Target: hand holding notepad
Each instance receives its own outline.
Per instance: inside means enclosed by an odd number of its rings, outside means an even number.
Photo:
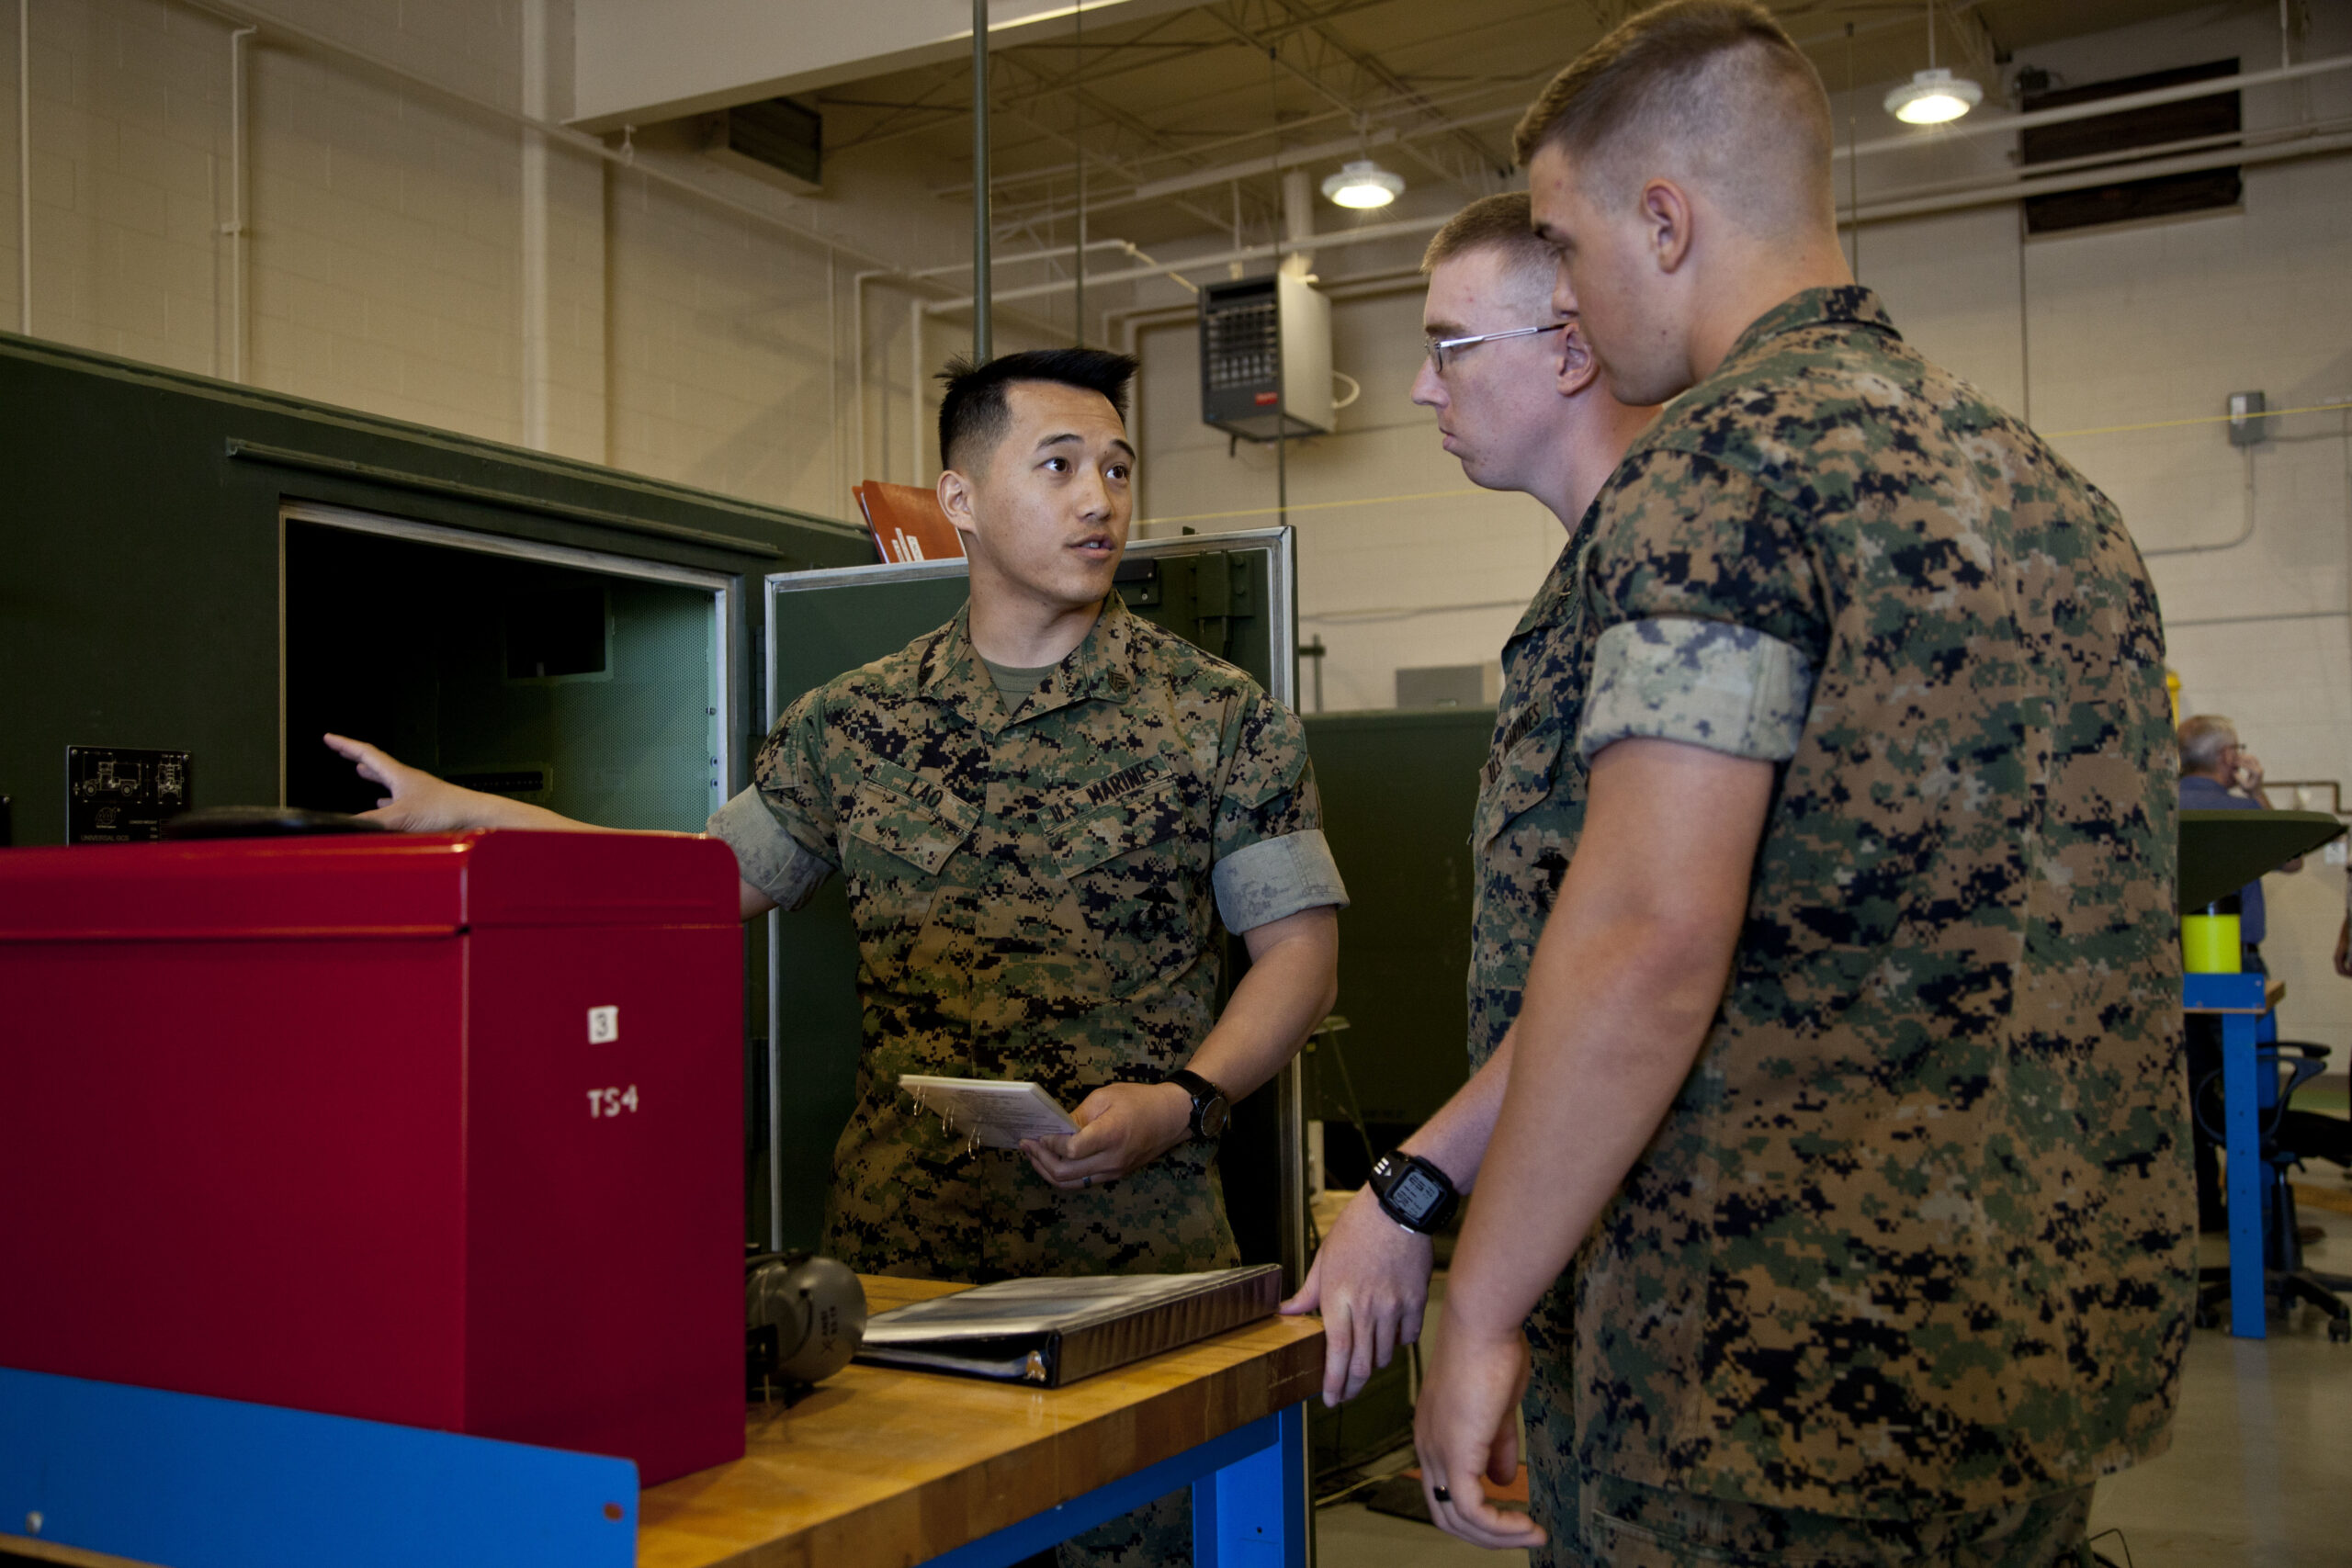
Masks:
[[[912,1096],[919,1111],[939,1114],[950,1126],[968,1134],[979,1146],[1013,1150],[1024,1140],[1075,1134],[1079,1126],[1046,1089],[1031,1080],[981,1080],[908,1074],[899,1076],[899,1087]]]

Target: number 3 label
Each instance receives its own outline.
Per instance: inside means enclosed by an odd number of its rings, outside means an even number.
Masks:
[[[632,1084],[624,1089],[611,1088],[586,1090],[592,1119],[617,1117],[625,1111],[633,1113],[639,1109],[639,1089]]]

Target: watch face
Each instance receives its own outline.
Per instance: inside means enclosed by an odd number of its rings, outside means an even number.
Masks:
[[[1425,1172],[1417,1168],[1410,1168],[1390,1190],[1390,1196],[1399,1208],[1415,1216],[1423,1216],[1431,1212],[1443,1199],[1443,1190]]]
[[[1222,1095],[1214,1097],[1199,1108],[1197,1113],[1201,1134],[1205,1138],[1213,1139],[1221,1136],[1229,1119],[1229,1107]]]

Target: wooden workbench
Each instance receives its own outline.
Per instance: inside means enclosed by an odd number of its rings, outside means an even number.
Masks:
[[[788,1410],[779,1404],[750,1410],[745,1459],[652,1487],[641,1494],[638,1556],[641,1568],[922,1562],[1304,1401],[1321,1385],[1323,1334],[1316,1319],[1275,1318],[1056,1391],[854,1364]],[[863,1277],[871,1311],[877,1312],[957,1288],[911,1280]]]
[[[745,1458],[638,1493],[634,1540],[612,1483],[633,1473],[625,1461],[338,1417],[0,1370],[0,1497],[60,1495],[24,1516],[28,1535],[0,1518],[0,1550],[85,1567],[189,1561],[303,1568],[327,1558],[401,1567],[423,1558],[481,1568],[577,1568],[590,1562],[657,1568],[908,1565],[954,1552],[949,1568],[993,1568],[1180,1486],[1194,1484],[1197,1562],[1215,1565],[1245,1541],[1250,1561],[1303,1565],[1306,1475],[1300,1404],[1320,1385],[1324,1335],[1317,1320],[1274,1318],[1056,1391],[854,1364],[788,1410],[780,1402],[750,1408]],[[959,1287],[866,1277],[869,1307],[877,1312]],[[96,1550],[92,1533],[145,1546],[117,1557]]]

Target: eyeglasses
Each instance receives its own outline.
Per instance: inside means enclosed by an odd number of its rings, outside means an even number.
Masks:
[[[1446,370],[1446,355],[1478,344],[1566,330],[1575,323],[1564,321],[1540,325],[1483,334],[1429,340],[1428,354],[1433,368],[1441,376]]]

